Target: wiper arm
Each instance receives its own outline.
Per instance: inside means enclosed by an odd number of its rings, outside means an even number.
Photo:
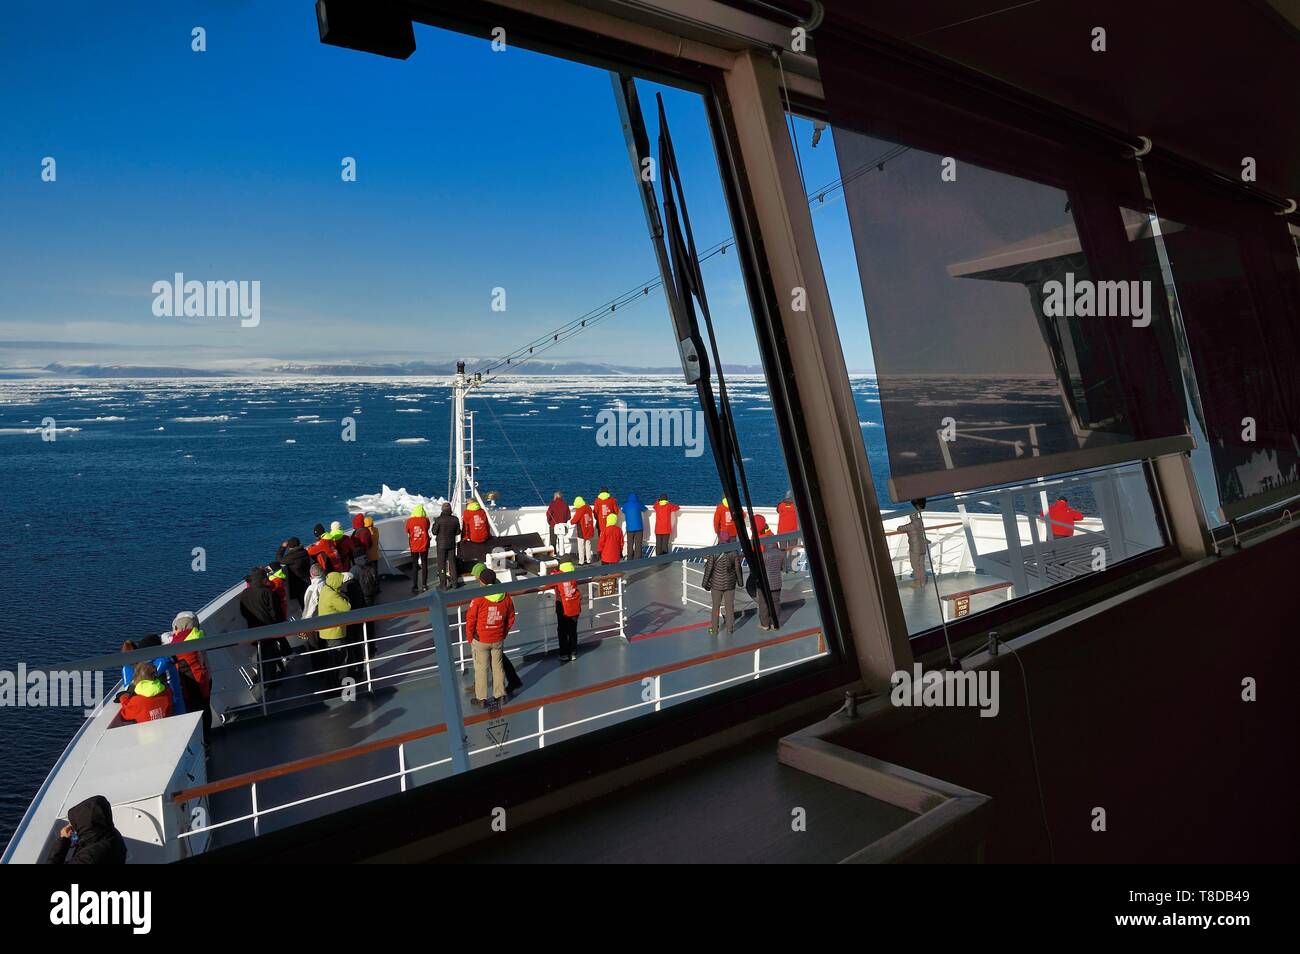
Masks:
[[[696,386],[718,474],[728,502],[744,501],[740,519],[732,518],[740,550],[756,583],[756,593],[765,603],[772,620],[778,619],[775,603],[758,548],[750,536],[746,517],[753,509],[708,303],[662,96],[656,95],[659,123],[659,152],[658,177],[662,184],[663,219],[653,189],[654,176],[644,174],[650,146],[633,78],[623,74],[611,74],[633,169],[640,191],[687,382]],[[707,354],[695,308],[697,302],[708,337]],[[709,355],[718,379],[718,402],[713,395]]]

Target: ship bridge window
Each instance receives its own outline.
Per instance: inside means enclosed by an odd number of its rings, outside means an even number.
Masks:
[[[512,798],[626,759],[631,747],[666,749],[852,680],[854,666],[834,626],[794,413],[779,375],[767,374],[775,344],[750,297],[761,285],[722,137],[722,76],[664,60],[591,65],[534,50],[523,23],[500,51],[492,38],[421,26],[409,62],[321,45],[294,13],[274,29],[276,73],[235,69],[219,90],[223,110],[241,117],[240,139],[168,140],[165,158],[206,220],[201,236],[175,217],[143,227],[128,217],[106,216],[105,253],[65,285],[102,286],[100,267],[170,278],[186,263],[258,277],[266,308],[256,332],[229,331],[239,324],[161,322],[144,310],[149,345],[177,364],[206,358],[196,343],[222,341],[212,374],[194,383],[30,387],[24,416],[90,419],[140,439],[96,470],[127,500],[174,493],[212,560],[196,574],[190,552],[125,573],[103,553],[68,568],[89,600],[123,597],[162,632],[182,607],[196,607],[203,635],[225,640],[205,657],[212,682],[208,778],[170,795],[207,806],[206,819],[187,819],[184,844],[229,843],[525,756],[505,784]],[[158,187],[156,143],[123,141],[110,105],[155,108],[130,70],[72,89],[52,108],[92,153],[110,125],[118,187],[145,208]],[[371,515],[379,537],[353,580],[328,576],[307,595],[312,559],[341,572],[357,512]],[[57,454],[22,444],[33,473],[79,476],[90,446],[60,439]],[[166,93],[181,114],[212,107],[211,77],[188,61]],[[82,193],[17,223],[39,236],[52,218],[72,234],[85,234]],[[113,63],[152,61],[170,42],[150,27],[113,53]],[[300,619],[309,605],[332,616],[349,603],[364,616],[314,634]],[[278,561],[270,590],[253,600],[238,580],[250,564]],[[444,500],[462,525],[451,555],[418,544],[456,536],[437,522]],[[74,546],[68,521],[51,520],[38,535],[59,551]],[[672,244],[662,261],[646,219],[650,199]],[[101,416],[78,400],[90,391],[132,411]],[[288,376],[248,381],[225,370],[272,367]],[[244,17],[245,36],[267,36],[265,11]],[[677,318],[695,335],[686,370]],[[628,147],[634,117],[645,134]]]
[[[1300,313],[1300,273],[1297,269],[1292,237],[1282,219],[1262,203],[1195,186],[1175,170],[1153,163],[1147,176],[1159,223],[1158,243],[1185,332],[1184,347],[1189,380],[1198,393],[1197,422],[1206,435],[1205,450],[1193,458],[1206,475],[1201,484],[1211,523],[1221,523],[1284,504],[1300,494],[1300,347],[1296,318]]]
[[[846,360],[903,612],[917,651],[942,644],[945,627],[989,626],[1167,554],[1163,519],[1144,458],[1160,445],[1158,433],[1179,441],[1183,429],[1177,361],[1163,282],[1148,238],[1135,226],[1127,230],[1135,279],[1155,278],[1147,305],[1153,320],[1072,311],[1095,272],[1076,223],[1077,205],[1069,191],[958,162],[953,182],[944,177],[944,156],[834,129],[811,147],[817,120],[794,114],[792,124],[818,248]],[[1136,355],[1158,371],[1152,387],[1127,387],[1133,354],[1116,345],[1135,335],[1151,336]],[[1074,468],[1095,453],[1101,454],[1102,466]],[[997,480],[1010,471],[1021,479]]]

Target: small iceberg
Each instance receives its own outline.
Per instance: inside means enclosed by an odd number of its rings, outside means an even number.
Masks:
[[[445,500],[441,497],[428,497],[408,492],[405,488],[393,489],[384,484],[378,494],[360,495],[347,501],[346,506],[350,512],[361,512],[379,516],[390,515],[407,515],[417,505],[422,505],[429,511],[436,514]]]

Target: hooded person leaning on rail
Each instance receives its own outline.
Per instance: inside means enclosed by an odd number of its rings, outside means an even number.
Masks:
[[[124,864],[127,859],[127,850],[125,842],[113,823],[111,803],[102,795],[94,795],[73,806],[68,813],[68,823],[60,830],[58,839],[44,859],[45,864],[104,865]]]
[[[120,714],[124,722],[142,723],[167,718],[173,714],[172,694],[151,662],[141,662],[134,667],[134,674],[129,690],[120,694],[117,700],[120,707]]]
[[[640,560],[643,554],[644,542],[644,519],[645,507],[634,490],[628,493],[624,501],[622,511],[626,541],[626,559],[631,560]]]
[[[163,654],[151,660],[160,680],[167,686],[172,698],[172,714],[185,714],[187,710],[185,688],[176,661],[172,656]],[[163,643],[161,637],[156,634],[149,634],[139,640],[126,640],[121,647],[121,652],[128,652],[140,648],[160,647]],[[122,668],[122,684],[129,687],[133,682],[135,666],[125,663]]]
[[[605,526],[601,534],[598,544],[600,559],[602,564],[612,564],[620,562],[622,558],[624,539],[624,534],[619,525],[619,516],[615,513],[609,513],[606,518]]]

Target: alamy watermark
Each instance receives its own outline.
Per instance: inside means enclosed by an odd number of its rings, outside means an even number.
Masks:
[[[134,935],[150,934],[151,930],[152,893],[148,890],[105,890],[83,889],[76,883],[72,883],[68,890],[57,890],[50,895],[50,924],[57,926],[105,926],[109,925],[130,926]]]
[[[703,451],[705,427],[703,411],[679,408],[634,409],[619,399],[613,408],[604,408],[595,415],[597,424],[596,443],[602,447],[683,447],[687,458],[702,456]]]
[[[103,671],[28,670],[25,663],[20,663],[16,671],[0,670],[0,708],[81,708],[85,717],[90,718],[101,706],[106,696]]]
[[[1000,711],[999,690],[999,672],[995,670],[971,670],[967,671],[933,670],[924,673],[921,663],[915,663],[912,672],[898,670],[891,677],[891,703],[898,707],[979,707],[981,718],[996,717]]]
[[[1132,319],[1132,327],[1147,327],[1151,322],[1152,293],[1150,281],[1095,281],[1088,279],[1076,280],[1073,272],[1066,272],[1064,282],[1053,280],[1045,282],[1042,287],[1044,317],[1122,317]]]
[[[173,281],[161,280],[153,283],[152,290],[155,297],[152,308],[153,314],[158,317],[239,317],[241,326],[246,328],[259,326],[260,322],[260,281],[186,281],[182,273],[177,272]]]

